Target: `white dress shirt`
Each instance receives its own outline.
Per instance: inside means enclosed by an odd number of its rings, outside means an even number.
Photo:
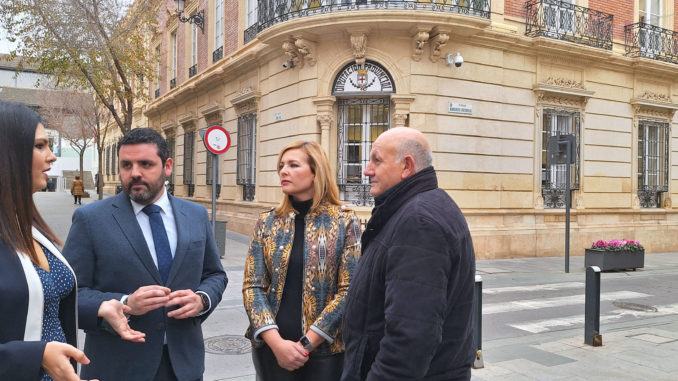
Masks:
[[[174,258],[177,245],[177,230],[174,216],[172,210],[171,204],[167,195],[165,188],[163,187],[161,196],[154,204],[161,208],[160,216],[161,215],[166,232],[170,247],[172,258]],[[134,213],[141,229],[151,255],[156,266],[158,265],[157,258],[150,222],[150,217],[141,211],[146,205],[140,204],[130,199]]]

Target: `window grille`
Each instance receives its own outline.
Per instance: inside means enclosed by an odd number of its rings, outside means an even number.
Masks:
[[[638,193],[641,208],[656,208],[661,207],[661,194],[668,191],[669,161],[669,124],[664,122],[641,120],[639,123],[638,140]]]
[[[243,192],[243,201],[253,201],[255,194],[256,154],[256,115],[253,113],[243,115],[238,118],[237,145],[237,174],[236,183],[242,186]]]
[[[189,193],[189,197],[192,197],[194,188],[193,173],[194,139],[195,131],[189,131],[184,134],[184,147],[183,170],[183,184],[188,185]]]
[[[110,155],[111,151],[111,147],[110,145],[105,148],[106,168],[106,176],[111,175],[111,159],[112,159]]]
[[[355,205],[373,205],[373,199],[369,193],[370,186],[368,177],[364,176],[363,172],[369,161],[369,156],[372,144],[381,133],[389,129],[390,121],[390,98],[350,98],[339,100],[339,146],[338,159],[339,163],[338,184],[342,201]]]
[[[174,137],[170,137],[166,139],[166,140],[168,147],[168,157],[173,159],[174,161],[175,155],[175,139]],[[167,189],[169,193],[173,195],[174,193],[174,167],[173,170],[169,177],[167,178],[168,184]]]
[[[576,147],[576,155],[575,162],[570,169],[571,178],[570,181],[570,189],[579,189],[580,157],[580,113],[576,111],[572,111],[551,109],[544,109],[543,114],[542,145],[542,166],[541,176],[542,194],[545,208],[565,208],[566,177],[567,167],[568,164],[559,164],[547,165],[547,154],[548,138],[552,136],[570,134],[574,134],[577,142]]]

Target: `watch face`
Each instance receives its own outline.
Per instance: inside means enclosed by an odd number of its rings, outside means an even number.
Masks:
[[[310,345],[310,341],[306,336],[302,336],[300,340],[300,343],[305,347],[309,345]]]

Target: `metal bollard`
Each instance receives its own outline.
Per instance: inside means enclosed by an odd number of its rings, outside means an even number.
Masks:
[[[473,344],[476,351],[476,355],[473,366],[473,369],[477,369],[484,368],[484,364],[482,354],[482,277],[478,275],[475,275],[474,300],[473,323]]]
[[[602,346],[602,337],[599,332],[600,332],[600,275],[601,271],[598,266],[588,266],[586,270],[585,299],[585,344],[590,345],[595,347]]]

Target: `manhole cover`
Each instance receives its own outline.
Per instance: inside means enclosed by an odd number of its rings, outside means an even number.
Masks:
[[[636,311],[649,312],[658,312],[657,308],[650,306],[635,303],[625,302],[618,302],[616,301],[612,303],[613,305],[619,308],[627,309]]]
[[[251,342],[243,336],[233,335],[222,335],[205,339],[205,349],[207,353],[223,355],[240,355],[248,353],[251,351]]]

